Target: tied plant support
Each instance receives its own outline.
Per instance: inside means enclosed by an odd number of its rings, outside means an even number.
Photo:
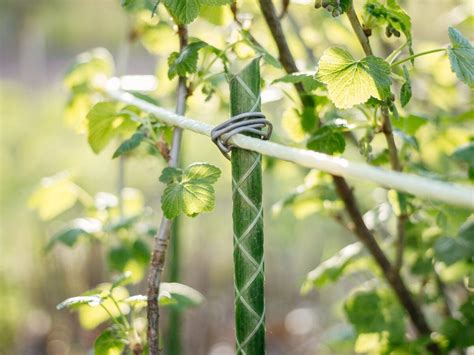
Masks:
[[[263,223],[261,154],[255,151],[238,148],[233,148],[231,157],[232,169],[232,189],[233,205],[234,275],[235,305],[236,339],[236,354],[265,354],[265,312],[264,289],[264,238]],[[255,112],[260,111],[260,82],[259,59],[255,59],[239,73],[230,80],[230,100],[232,116],[247,112]]]
[[[371,166],[367,164],[352,162],[342,158],[330,156],[322,153],[291,147],[238,134],[230,138],[230,143],[235,146],[298,164],[305,167],[317,169],[332,174],[348,178],[360,179],[372,182],[383,187],[409,193],[428,200],[435,200],[458,206],[474,209],[474,188],[457,184],[453,184],[419,176],[412,174],[397,172]],[[203,135],[210,136],[213,126],[209,124],[177,114],[171,111],[150,103],[118,88],[116,77],[104,88],[107,95],[113,99],[136,106],[146,112],[154,114],[158,119],[168,124]]]

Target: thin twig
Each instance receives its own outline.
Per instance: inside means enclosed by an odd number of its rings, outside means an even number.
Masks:
[[[366,35],[360,22],[353,6],[352,6],[347,10],[346,14],[355,33],[363,49],[365,54],[368,56],[373,54],[367,35]]]
[[[150,268],[148,279],[147,302],[147,309],[148,327],[147,331],[149,348],[150,355],[156,355],[160,354],[159,333],[159,292],[162,274],[165,262],[172,221],[163,216],[158,233],[155,235]],[[181,145],[182,133],[182,128],[175,127],[173,133],[173,138],[168,167],[177,167]],[[177,115],[183,115],[185,111],[186,100],[188,95],[188,89],[186,85],[186,77],[180,77],[178,82],[176,110]],[[181,24],[178,28],[178,32],[180,44],[180,50],[183,51],[188,42],[187,27]]]
[[[389,153],[389,158],[391,166],[393,170],[401,172],[403,168],[398,155],[398,151],[393,134],[389,111],[387,105],[382,105],[381,110],[383,122],[382,125],[382,131],[386,140]],[[397,240],[395,264],[395,269],[399,271],[403,264],[403,259],[405,239],[405,227],[408,217],[403,209],[402,209],[399,216],[397,218]],[[371,47],[369,39],[363,29],[357,15],[355,10],[352,5],[347,12],[347,16],[351,24],[352,28],[358,39],[366,55],[369,56],[373,55],[373,51]],[[399,203],[401,199],[400,194],[398,194]]]
[[[435,269],[434,274],[436,283],[443,300],[443,310],[444,314],[448,317],[453,317],[453,313],[451,307],[451,301],[447,293],[446,285],[443,283],[437,271]]]
[[[333,180],[340,198],[344,201],[346,209],[353,222],[354,228],[354,232],[369,250],[383,272],[385,277],[396,293],[401,303],[407,311],[419,334],[425,335],[429,335],[431,331],[423,314],[401,278],[399,273],[394,270],[385,254],[380,247],[372,234],[366,226],[351,189],[343,177],[333,176]],[[278,17],[276,15],[274,6],[271,0],[259,0],[261,10],[270,29],[278,48],[280,58],[286,71],[290,73],[295,71],[296,65],[293,57],[290,51]],[[356,20],[359,24],[360,30],[364,33],[356,16],[352,16],[351,23]],[[371,48],[366,46],[363,50],[368,50],[371,54]]]
[[[425,318],[410,292],[406,286],[399,273],[395,271],[387,257],[364,222],[356,201],[352,190],[345,180],[340,177],[334,177],[334,182],[339,195],[344,202],[347,211],[353,222],[354,233],[358,236],[359,240],[364,244],[376,261],[379,266],[382,270],[385,277],[409,315],[419,334],[424,335],[429,335],[431,331],[427,323]]]

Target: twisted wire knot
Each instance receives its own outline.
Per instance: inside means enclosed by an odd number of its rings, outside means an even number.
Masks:
[[[260,139],[267,140],[271,137],[273,127],[270,121],[266,120],[265,115],[261,112],[247,112],[235,116],[224,122],[216,126],[211,132],[211,139],[217,146],[223,155],[230,161],[229,153],[234,145],[229,143],[230,138],[236,134],[243,133],[252,133],[258,135]]]

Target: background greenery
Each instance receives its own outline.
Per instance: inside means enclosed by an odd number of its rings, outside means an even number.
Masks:
[[[93,195],[101,191],[116,193],[118,162],[110,159],[115,145],[96,156],[88,146],[84,135],[79,135],[63,112],[68,97],[62,82],[63,75],[76,54],[95,47],[104,47],[117,57],[129,31],[130,21],[116,0],[72,0],[25,1],[2,0],[0,16],[0,49],[1,185],[0,354],[82,354],[90,348],[98,332],[81,329],[76,314],[56,310],[57,303],[112,278],[101,247],[81,243],[73,249],[61,246],[46,254],[43,249],[51,236],[80,211],[79,206],[47,224],[39,220],[35,212],[27,208],[29,198],[42,178],[68,170],[72,180]],[[349,291],[371,278],[365,273],[354,274],[331,286],[303,296],[299,291],[307,273],[344,246],[356,240],[352,234],[334,221],[317,212],[320,207],[306,200],[276,214],[273,206],[303,181],[306,171],[289,163],[265,161],[264,186],[266,244],[267,341],[269,354],[315,354],[351,352],[354,334],[342,311],[342,304]],[[182,218],[182,246],[184,250],[182,282],[200,291],[207,300],[202,306],[186,313],[184,327],[184,353],[217,354],[233,353],[233,310],[230,166],[208,139],[186,132],[183,165],[196,161],[205,161],[220,167],[223,174],[216,186],[216,209],[195,219]],[[420,155],[433,171],[455,179],[461,172],[449,158],[454,149],[467,141],[472,133],[472,122],[466,120],[469,116],[459,114],[469,110],[471,92],[456,80],[446,57],[434,56],[419,58],[413,78],[414,98],[409,111],[429,120],[417,133]],[[415,52],[447,44],[447,27],[453,25],[469,36],[473,34],[472,1],[429,0],[401,2],[412,17]],[[334,45],[345,47],[360,58],[363,54],[345,18],[335,20],[323,11],[312,11],[313,7],[304,1],[295,1],[290,9],[315,57],[319,58],[327,47]],[[148,51],[139,43],[133,43],[126,71],[131,74],[156,73],[159,79],[157,94],[164,106],[173,107],[175,82],[167,78],[166,54],[177,49],[177,38],[165,31],[156,37],[150,35],[145,44]],[[149,220],[156,225],[160,215],[159,200],[164,186],[157,180],[164,165],[162,159],[150,157],[129,159],[126,165],[126,186],[142,190],[144,204],[154,209]],[[276,126],[276,137],[286,143],[291,143],[296,134],[289,118],[282,122],[281,114],[290,102],[278,86],[267,85],[262,108]],[[216,96],[203,104],[205,95],[197,91],[189,100],[188,115],[215,124],[228,116],[226,98],[228,94],[225,82]],[[354,181],[363,211],[386,200],[386,191],[367,183]],[[225,40],[224,34],[210,23],[201,20],[189,26],[191,34],[222,48]],[[241,6],[256,17],[251,31],[272,54],[276,51],[253,1],[244,1]],[[306,59],[307,55],[287,20],[283,20],[291,46],[303,69],[313,69]],[[396,46],[393,41],[383,40],[374,42],[377,52],[388,54]],[[268,84],[283,73],[266,65],[262,73]],[[357,149],[349,146],[344,154],[347,158],[364,161]],[[242,47],[241,58],[249,57],[254,53]],[[451,228],[455,231],[461,222],[453,218]],[[139,284],[133,287],[142,293],[144,286]],[[395,221],[389,220],[384,222],[390,229]],[[227,13],[226,21],[230,27],[231,15]],[[374,147],[385,145],[376,139]],[[349,342],[346,348],[340,340]]]

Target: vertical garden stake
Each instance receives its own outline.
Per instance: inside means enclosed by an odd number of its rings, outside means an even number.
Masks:
[[[232,170],[234,253],[233,251],[234,265],[235,314],[236,330],[236,354],[254,355],[265,353],[265,314],[264,291],[264,242],[262,196],[262,180],[261,157],[259,153],[238,148],[233,148],[231,156]],[[260,80],[259,59],[255,59],[239,73],[232,77],[230,83],[230,103],[232,116],[247,112],[260,112]]]

